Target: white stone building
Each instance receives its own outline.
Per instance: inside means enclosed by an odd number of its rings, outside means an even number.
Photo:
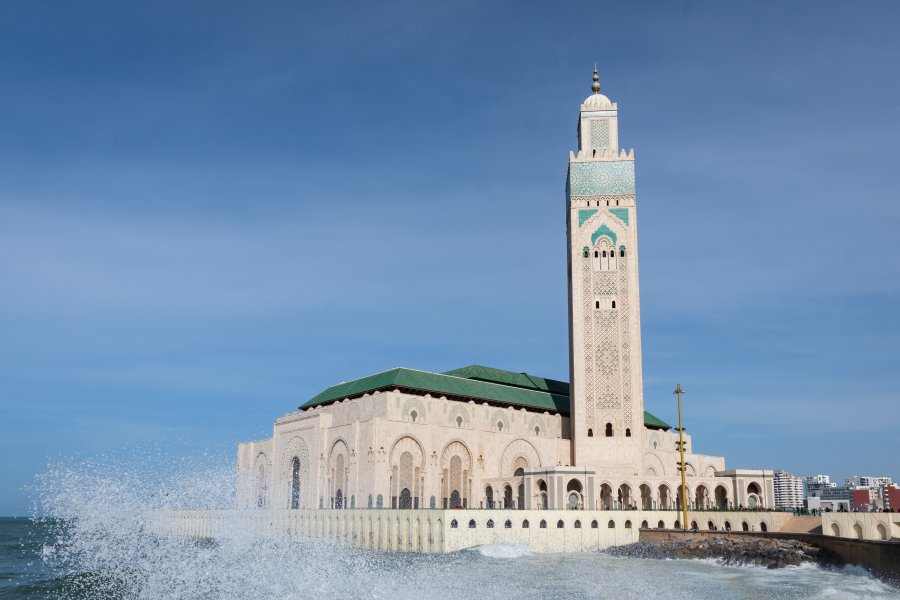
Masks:
[[[800,508],[804,506],[804,482],[802,478],[783,470],[774,470],[774,484],[775,507],[780,508]]]
[[[593,92],[579,108],[578,150],[570,154],[566,188],[569,288],[570,383],[475,365],[440,374],[400,367],[332,386],[276,421],[271,438],[239,445],[239,503],[242,507],[303,508],[418,508],[495,507],[527,509],[674,509],[681,501],[677,430],[644,410],[642,374],[634,152],[620,149],[617,105],[600,93],[595,71]],[[773,507],[775,499],[772,470],[726,470],[724,458],[697,453],[690,435],[684,435],[688,501],[693,508]]]

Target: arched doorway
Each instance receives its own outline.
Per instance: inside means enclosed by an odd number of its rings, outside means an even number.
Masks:
[[[715,501],[716,507],[720,510],[725,510],[728,508],[727,491],[725,487],[720,485],[715,488]]]
[[[707,488],[703,485],[699,485],[696,489],[695,498],[695,505],[698,510],[705,510],[708,506],[709,501],[709,497]]]
[[[641,497],[641,506],[642,510],[650,510],[653,508],[652,503],[652,492],[650,486],[646,484],[642,484],[639,489]]]
[[[854,537],[857,539],[863,539],[863,532],[862,528],[859,523],[854,523],[853,527]]]
[[[749,508],[754,509],[763,506],[760,486],[755,482],[751,482],[747,488],[747,495],[748,493],[747,503]]]
[[[485,489],[486,508],[490,509],[494,508],[493,491],[492,486],[488,485]]]
[[[334,508],[339,509],[343,508],[343,493],[341,489],[338,489],[335,495]]]
[[[566,490],[567,494],[567,508],[571,510],[578,510],[584,508],[582,495],[583,487],[579,479],[573,478],[567,484]]]
[[[524,483],[519,483],[517,491],[517,507],[520,511],[525,509],[525,492]]]
[[[659,503],[658,509],[666,510],[670,508],[670,492],[668,486],[663,484],[658,487]]]
[[[508,484],[504,486],[504,504],[503,508],[513,508],[513,494],[512,487]]]
[[[601,499],[601,510],[610,510],[613,508],[612,503],[612,490],[609,484],[604,483],[601,487],[601,491],[600,495]]]
[[[619,508],[624,510],[632,508],[634,503],[632,497],[631,487],[627,484],[621,484],[618,490],[618,500]]]
[[[546,510],[548,509],[548,504],[547,485],[544,480],[538,480],[537,485],[537,490],[539,501],[539,505],[541,509]]]
[[[412,509],[412,496],[411,491],[407,488],[403,488],[400,493],[399,500],[399,509]]]
[[[461,498],[459,490],[453,490],[450,495],[449,502],[450,508],[462,508],[462,503]]]

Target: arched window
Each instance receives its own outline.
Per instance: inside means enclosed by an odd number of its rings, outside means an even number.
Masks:
[[[648,523],[645,519],[644,521],[642,521],[640,528],[643,529],[647,529],[649,528],[649,524]]]
[[[608,523],[608,528],[613,529],[615,528],[615,524],[613,520],[609,520]]]
[[[660,520],[657,525],[657,528],[660,529],[664,529],[665,527],[664,521]]]
[[[502,432],[503,428],[503,423],[502,421],[498,421],[497,426],[498,430]]]
[[[592,520],[591,524],[591,528],[593,529],[597,529],[599,526],[599,524],[597,520]]]
[[[600,303],[599,301],[595,301],[595,308],[598,309],[600,308]]]
[[[300,509],[301,487],[301,465],[299,457],[294,457],[292,461],[291,478],[291,509]]]
[[[546,528],[547,528],[547,524],[546,520],[541,520],[539,524],[539,527],[543,529]]]
[[[599,253],[596,249],[594,252],[594,258],[599,258]]]
[[[457,520],[453,519],[451,522],[451,528],[458,528],[458,524]]]
[[[581,527],[581,522],[580,520],[576,520],[574,524],[574,528],[578,528],[579,530]]]
[[[593,437],[593,431],[590,427],[587,434],[589,438],[590,437]]]
[[[508,528],[506,529],[512,528],[512,524],[511,520],[507,519],[504,524],[504,528]]]
[[[530,526],[530,524],[528,520],[527,519],[522,521],[522,528],[525,529],[529,528]]]
[[[630,520],[626,520],[624,526],[626,529],[630,529],[632,528],[632,524]]]
[[[605,433],[606,437],[613,437],[613,426],[611,423],[607,423],[605,427]]]
[[[463,418],[461,416],[457,416],[456,421],[458,427],[461,427],[463,422]]]
[[[514,476],[524,476],[524,468],[520,467],[516,469],[514,473]]]
[[[383,504],[384,502],[382,493],[377,495],[376,503],[376,507],[380,509],[381,508],[383,508]]]
[[[624,247],[621,247],[620,250],[620,257],[625,257],[625,251]]]
[[[468,528],[475,528],[476,526],[475,520],[473,519],[471,520],[470,520],[468,524]]]
[[[765,522],[761,522],[760,525],[760,530],[763,532],[767,532],[767,525]]]
[[[488,519],[487,524],[486,523],[487,528],[494,528],[494,522],[492,519]]]
[[[613,300],[611,302],[611,308],[615,309],[616,307],[616,302],[617,301]]]
[[[414,409],[410,414],[411,421],[414,422],[416,421],[417,417],[418,416],[416,411]]]
[[[626,437],[631,437],[631,432],[630,428],[626,428],[626,434],[625,432]]]
[[[564,524],[563,520],[558,520],[557,524],[557,528],[564,528]]]
[[[603,252],[602,250],[601,256],[604,258],[608,257],[607,256],[607,252],[604,250]]]
[[[540,428],[539,426],[535,426],[534,431],[535,431],[535,435],[539,435],[540,433]]]

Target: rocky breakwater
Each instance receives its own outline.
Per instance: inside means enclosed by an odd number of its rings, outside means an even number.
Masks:
[[[820,548],[795,540],[767,539],[740,537],[717,536],[697,539],[684,539],[674,538],[658,541],[643,541],[625,546],[612,547],[603,551],[610,555],[640,558],[675,559],[717,559],[723,565],[762,565],[772,569],[799,565],[805,562],[830,563],[830,559]]]

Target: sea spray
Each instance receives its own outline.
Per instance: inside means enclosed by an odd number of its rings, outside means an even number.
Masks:
[[[46,541],[41,545],[41,560],[57,574],[57,579],[36,589],[35,595],[16,598],[200,600],[259,600],[331,597],[400,600],[419,598],[449,599],[594,597],[614,590],[616,598],[642,600],[652,596],[677,599],[698,597],[773,600],[779,598],[815,598],[835,592],[841,598],[899,598],[898,592],[861,572],[808,569],[767,570],[763,567],[735,568],[682,560],[663,561],[613,557],[599,554],[557,555],[532,554],[519,547],[486,547],[478,550],[439,555],[383,553],[288,537],[260,537],[237,516],[213,540],[195,540],[173,535],[158,535],[150,525],[155,511],[190,508],[234,509],[235,464],[206,458],[174,461],[151,454],[139,460],[66,460],[47,468],[34,491]]]

